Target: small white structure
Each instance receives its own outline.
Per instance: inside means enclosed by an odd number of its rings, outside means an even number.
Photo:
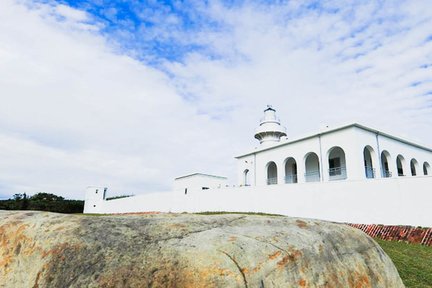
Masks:
[[[104,187],[89,186],[86,190],[85,200],[84,205],[84,213],[103,213],[104,203],[106,196],[107,189],[108,188]]]
[[[268,106],[264,111],[264,116],[254,136],[260,141],[260,146],[254,150],[236,157],[238,161],[238,187],[226,187],[227,178],[197,173],[176,178],[174,182],[174,190],[106,201],[103,194],[98,191],[106,191],[106,188],[88,187],[84,213],[120,213],[150,211],[171,212],[227,211],[250,212],[263,212],[343,222],[425,226],[432,227],[432,210],[430,206],[432,202],[432,149],[411,142],[358,124],[350,124],[332,129],[328,129],[303,137],[287,139],[286,129],[282,126],[274,108]]]
[[[227,186],[227,178],[225,177],[218,176],[200,173],[196,173],[187,175],[175,178],[174,183],[174,191],[184,192],[184,194],[193,191],[205,190],[219,188],[223,188]]]

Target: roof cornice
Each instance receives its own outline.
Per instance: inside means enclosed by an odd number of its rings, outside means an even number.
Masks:
[[[194,176],[202,176],[215,178],[222,179],[227,179],[227,177],[213,175],[201,173],[194,173],[190,174],[178,177],[173,180],[183,179],[181,178],[186,178]]]
[[[354,127],[367,131],[395,140],[402,142],[427,151],[432,153],[432,149],[415,143],[409,141],[399,137],[393,136],[387,133],[382,132],[378,130],[356,123],[345,125],[332,129],[324,131],[307,136],[277,144],[269,147],[261,148],[251,152],[240,155],[235,157],[236,159],[255,154],[261,152],[281,147],[287,145],[295,143],[309,139],[332,133]]]

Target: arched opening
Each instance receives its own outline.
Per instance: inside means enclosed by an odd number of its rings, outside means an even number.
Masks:
[[[294,158],[291,157],[287,159],[285,163],[285,183],[297,183],[297,166],[296,162]]]
[[[269,162],[267,165],[267,185],[270,185],[277,184],[277,167],[275,162]]]
[[[363,153],[364,159],[365,174],[366,178],[370,179],[371,178],[375,178],[375,169],[373,165],[373,158],[372,158],[375,153],[372,147],[370,146],[366,146],[364,149]]]
[[[334,147],[329,150],[328,154],[329,170],[329,180],[342,180],[347,178],[347,176],[345,154],[342,148],[338,147]]]
[[[382,151],[381,156],[381,165],[382,177],[385,178],[392,177],[392,173],[389,168],[389,162],[391,157],[390,156],[389,152],[385,151]]]
[[[423,173],[425,176],[430,175],[431,175],[431,167],[428,162],[424,162],[423,165]]]
[[[320,166],[318,157],[316,153],[310,152],[305,158],[305,182],[319,182],[320,180]]]
[[[419,171],[419,165],[416,159],[413,158],[410,162],[411,174],[412,176],[416,176],[417,174],[418,169]]]
[[[405,176],[403,168],[405,165],[405,160],[403,156],[402,155],[398,155],[396,161],[397,170],[398,176]]]
[[[249,174],[250,174],[248,169],[246,169],[243,174],[245,175],[243,175],[244,177],[244,186],[250,186]]]

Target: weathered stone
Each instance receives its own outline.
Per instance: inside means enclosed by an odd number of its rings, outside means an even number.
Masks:
[[[104,216],[79,216],[37,212],[10,212],[0,211],[0,287],[7,287],[404,287],[399,275],[390,259],[374,241],[360,230],[344,225],[321,221],[284,217],[240,215],[224,215],[212,216],[177,214]]]

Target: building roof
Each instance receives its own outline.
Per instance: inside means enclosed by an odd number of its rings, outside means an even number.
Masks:
[[[380,135],[384,136],[388,138],[396,140],[430,152],[432,152],[432,149],[415,143],[409,141],[402,138],[391,135],[372,128],[367,127],[363,125],[356,123],[345,125],[332,129],[331,129],[303,137],[292,140],[279,143],[269,147],[258,148],[254,151],[237,156],[234,158],[240,158],[245,156],[252,155],[256,153],[268,150],[298,142],[312,138],[332,133],[338,131],[354,127]]]
[[[178,180],[184,178],[192,177],[197,176],[201,176],[215,178],[223,179],[227,179],[226,177],[213,175],[201,173],[194,173],[190,174],[178,177],[173,180]]]

